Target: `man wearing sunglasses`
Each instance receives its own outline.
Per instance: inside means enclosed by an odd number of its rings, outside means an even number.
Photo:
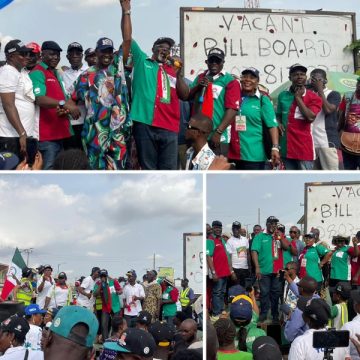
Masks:
[[[208,70],[199,75],[190,86],[191,88],[189,95],[189,99],[194,101],[194,113],[200,112],[212,119],[213,123],[213,128],[209,138],[210,146],[216,155],[222,155],[227,156],[228,152],[230,137],[230,125],[234,120],[239,108],[241,96],[240,95],[240,84],[232,75],[223,71],[225,60],[225,54],[220,48],[213,48],[208,53],[206,62]]]
[[[185,139],[191,143],[191,147],[187,150],[186,155],[186,170],[207,170],[211,164],[215,157],[214,153],[210,148],[207,142],[207,139],[212,130],[212,123],[211,119],[204,115],[199,113],[192,116],[188,124],[187,129],[185,135]]]

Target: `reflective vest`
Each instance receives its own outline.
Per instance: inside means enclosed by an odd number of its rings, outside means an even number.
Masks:
[[[72,291],[71,287],[66,285],[68,290],[66,305],[62,305],[65,306],[69,306],[72,302],[73,300]],[[57,285],[55,283],[53,286],[52,292],[50,297],[54,299],[56,307],[58,307],[58,305],[56,299],[56,289]],[[61,304],[60,306],[62,306]]]
[[[33,295],[33,288],[31,282],[26,278],[22,278],[20,282],[21,283],[18,289],[17,288],[16,299],[19,302],[23,302],[25,306],[29,305],[31,302]],[[24,284],[27,283],[27,285],[24,289],[20,287]]]
[[[181,291],[180,296],[180,300],[179,298],[182,307],[187,307],[190,303],[190,298],[188,296],[190,289],[190,287],[189,287],[184,290]]]
[[[96,311],[101,310],[102,310],[102,301],[101,296],[97,296],[96,299],[95,303],[95,307]]]

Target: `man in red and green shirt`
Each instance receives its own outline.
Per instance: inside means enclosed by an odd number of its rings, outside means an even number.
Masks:
[[[221,155],[227,156],[229,147],[230,137],[230,125],[234,120],[239,109],[241,97],[240,86],[239,82],[230,74],[223,71],[225,60],[225,54],[220,48],[213,48],[208,53],[206,62],[208,70],[196,77],[190,87],[189,99],[194,101],[194,112],[201,112],[213,120],[213,131],[210,135],[209,140],[210,147],[214,151],[216,155]]]
[[[56,69],[60,59],[60,53],[62,50],[56,42],[52,41],[45,41],[42,45],[42,62],[35,66],[29,75],[33,83],[33,89],[37,104],[40,110],[39,117],[39,127],[38,131],[39,141],[39,149],[42,154],[43,160],[43,167],[45,170],[53,168],[53,164],[56,157],[63,148],[63,140],[73,135],[73,133],[68,115],[71,114],[72,118],[77,119],[80,115],[80,111],[72,99],[67,99],[63,82]]]
[[[266,232],[260,233],[253,238],[251,249],[252,258],[255,265],[256,278],[259,280],[260,290],[260,314],[259,321],[262,322],[266,320],[271,301],[271,312],[273,321],[278,321],[278,305],[281,292],[281,284],[278,272],[284,268],[283,251],[286,251],[289,247],[289,243],[284,234],[278,231],[277,230],[278,219],[273,216],[269,216],[266,222]]]
[[[219,316],[224,308],[224,298],[226,290],[227,277],[231,276],[236,281],[236,276],[229,263],[228,253],[227,253],[224,240],[221,236],[222,232],[222,223],[216,219],[212,224],[213,233],[209,235],[206,241],[206,255],[209,272],[209,276],[212,280],[212,313],[214,317]]]
[[[177,68],[170,63],[170,52],[175,43],[173,39],[165,37],[157,39],[153,45],[151,57],[147,56],[132,37],[130,1],[126,0],[122,2],[122,19],[121,23],[123,38],[123,46],[124,54],[128,53],[129,47],[132,55],[133,70],[132,89],[132,98],[131,117],[134,122],[133,129],[133,134],[136,145],[139,162],[142,169],[147,170],[177,170],[178,137],[180,118],[180,105],[179,98],[185,100],[188,93],[188,88],[185,82],[179,81],[181,64]],[[124,62],[128,61],[124,56]]]
[[[299,64],[295,64],[289,68],[289,78],[292,84],[289,90],[281,92],[278,97],[277,116],[282,134],[280,141],[281,151],[281,156],[284,160],[286,169],[291,170],[312,170],[314,161],[316,157],[312,133],[312,123],[322,108],[322,100],[318,95],[305,87],[307,77],[306,76],[307,68]]]

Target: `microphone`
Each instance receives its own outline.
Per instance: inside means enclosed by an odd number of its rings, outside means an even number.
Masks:
[[[202,88],[200,96],[198,102],[202,104],[204,101],[204,97],[207,87],[208,86]],[[207,78],[209,82],[212,82],[213,81],[213,77],[212,77],[208,75],[206,75],[206,79]]]

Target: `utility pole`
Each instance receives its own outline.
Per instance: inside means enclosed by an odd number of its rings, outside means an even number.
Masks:
[[[26,248],[28,249],[24,249],[19,252],[24,253],[26,253],[27,257],[26,262],[27,267],[29,264],[29,257],[32,252],[33,252],[34,248]]]
[[[260,211],[260,208],[258,208],[258,224],[261,225]]]
[[[154,252],[153,257],[153,270],[155,270],[155,261],[156,255]]]

